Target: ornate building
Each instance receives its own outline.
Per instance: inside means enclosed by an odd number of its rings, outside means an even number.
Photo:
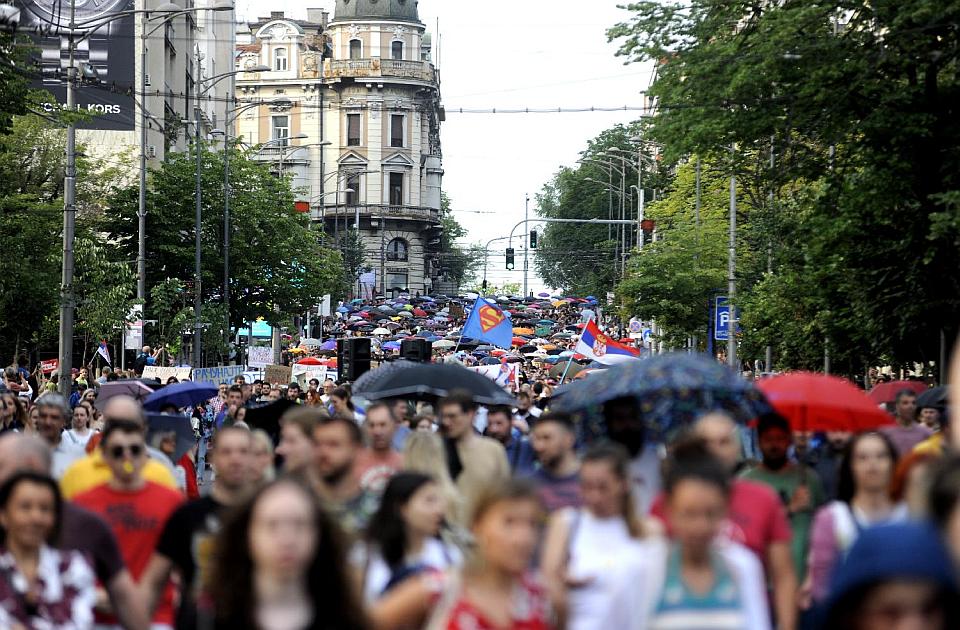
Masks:
[[[274,69],[249,78],[238,77],[238,96],[241,101],[264,101],[238,114],[237,133],[248,142],[263,145],[261,156],[292,177],[305,207],[333,240],[351,248],[353,230],[358,228],[366,271],[360,292],[430,292],[439,277],[441,157],[440,126],[443,119],[438,73],[431,61],[431,39],[419,19],[416,0],[338,0],[332,22],[319,10],[308,10],[307,22],[291,20],[278,13],[251,25],[248,37],[238,36],[238,68],[264,64]]]

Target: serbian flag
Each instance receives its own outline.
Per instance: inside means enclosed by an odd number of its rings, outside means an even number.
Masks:
[[[600,331],[595,321],[591,319],[583,329],[580,339],[574,351],[600,363],[607,365],[614,365],[635,359],[639,359],[640,353],[638,349],[622,344]]]
[[[462,336],[506,349],[510,349],[513,337],[512,330],[512,322],[509,315],[494,303],[481,297],[476,300],[468,318],[462,330]]]
[[[101,341],[96,352],[103,357],[107,364],[112,365],[112,363],[109,351],[106,341]]]

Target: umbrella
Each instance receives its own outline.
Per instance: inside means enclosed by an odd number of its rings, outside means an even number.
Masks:
[[[354,388],[354,395],[372,400],[387,398],[413,398],[431,400],[446,396],[454,389],[464,389],[470,392],[477,403],[488,405],[510,405],[515,403],[514,399],[503,389],[491,380],[476,372],[451,364],[418,364],[410,367],[391,371],[388,375],[380,378],[373,376],[366,382],[357,381]]]
[[[550,377],[559,378],[566,372],[566,376],[570,379],[586,369],[586,366],[581,365],[571,359],[572,360],[558,362],[550,369],[549,373]]]
[[[372,334],[377,335],[389,335],[391,334],[390,330],[386,329],[387,328],[380,327],[380,328],[373,329]]]
[[[761,380],[758,386],[778,413],[789,420],[793,429],[801,431],[844,431],[859,432],[893,424],[893,418],[881,409],[860,389],[845,379],[816,373],[796,372]]]
[[[413,318],[413,314],[409,311],[401,311],[401,312],[397,314],[401,317],[408,318]]]
[[[433,349],[443,349],[452,348],[458,345],[453,341],[447,339],[443,339],[437,341],[433,343]]]
[[[530,328],[522,327],[513,328],[513,335],[534,335],[534,330]]]
[[[480,363],[482,365],[500,365],[501,363],[500,359],[494,356],[490,356],[482,359]]]
[[[307,357],[296,362],[298,365],[317,366],[324,365],[324,362],[319,359],[315,357]]]
[[[167,386],[152,393],[143,402],[144,409],[151,411],[158,411],[167,405],[172,405],[179,409],[193,406],[209,400],[217,395],[218,390],[217,386],[207,383],[199,383],[191,380]]]
[[[917,408],[928,408],[945,409],[948,403],[948,387],[944,386],[940,386],[928,389],[920,394],[916,400]]]
[[[669,353],[647,359],[614,366],[602,373],[575,383],[565,390],[554,403],[556,410],[571,412],[588,412],[609,401],[620,399],[635,399],[641,419],[651,439],[667,442],[685,430],[704,413],[715,410],[724,411],[740,422],[745,422],[769,412],[771,408],[754,384],[742,378],[732,369],[705,355],[682,353]]]
[[[525,338],[521,337],[513,337],[512,342],[512,346],[523,346],[529,344],[529,340]]]
[[[350,309],[344,306],[341,306],[336,309],[336,312],[341,313],[346,313],[350,312]]]
[[[545,292],[541,292],[537,294],[538,296],[539,297],[546,298],[550,297],[550,294]]]
[[[187,452],[196,446],[197,440],[190,418],[182,415],[151,413],[146,415],[147,429],[147,444],[151,443],[154,435],[161,433],[176,432],[176,446],[173,461],[178,461]]]
[[[337,347],[337,343],[335,339],[329,339],[319,346],[319,349],[323,351],[335,351]]]
[[[881,383],[872,388],[869,393],[869,397],[877,404],[892,402],[896,399],[896,395],[901,391],[906,390],[912,391],[918,395],[925,391],[928,387],[922,382],[901,380]]]
[[[401,344],[395,341],[390,341],[383,344],[382,347],[383,349],[392,350],[400,350]]]
[[[285,398],[282,398],[273,402],[257,407],[249,408],[244,419],[245,423],[253,429],[260,428],[270,435],[273,440],[275,445],[279,443],[280,425],[280,417],[289,409],[297,404]]]
[[[140,380],[118,380],[111,382],[107,382],[100,387],[94,404],[97,409],[102,411],[105,407],[110,398],[118,396],[128,396],[142,402],[154,391]]]

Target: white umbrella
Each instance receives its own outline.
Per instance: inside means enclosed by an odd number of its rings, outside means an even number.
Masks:
[[[437,341],[432,344],[432,348],[437,349],[442,349],[453,348],[458,344],[450,340],[442,339]]]
[[[373,330],[372,333],[374,335],[388,335],[392,334],[391,331],[386,328],[381,327]]]

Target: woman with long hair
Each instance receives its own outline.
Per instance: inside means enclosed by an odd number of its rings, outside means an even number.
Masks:
[[[463,530],[460,526],[464,521],[462,498],[450,475],[447,463],[447,457],[442,438],[435,433],[413,432],[408,437],[404,445],[403,454],[403,470],[422,473],[430,476],[439,486],[445,500],[446,508],[446,516],[448,525],[457,527]]]
[[[203,609],[204,622],[216,630],[360,630],[368,627],[347,569],[344,544],[338,528],[325,512],[310,487],[296,478],[284,477],[262,487],[225,524],[218,537],[213,566],[206,588],[207,597]]]
[[[801,589],[801,606],[807,608],[813,603],[821,602],[829,595],[830,575],[863,530],[871,526],[903,522],[910,517],[906,504],[895,501],[891,496],[890,487],[897,465],[897,451],[888,437],[878,432],[868,432],[854,436],[841,459],[838,480],[837,500],[822,507],[815,516],[811,530],[810,547],[808,554],[808,575]]]
[[[350,390],[343,386],[335,388],[330,395],[330,414],[341,413],[350,414],[350,416],[355,418],[356,414],[356,408],[352,400]]]
[[[62,515],[62,502],[56,482],[48,476],[31,472],[20,472],[13,475],[0,488],[0,627],[17,629],[48,628],[90,628],[93,623],[93,607],[96,601],[93,572],[85,558],[78,551],[60,551],[54,548]]]
[[[543,509],[536,487],[526,480],[512,480],[486,489],[477,498],[471,520],[471,531],[475,540],[474,552],[462,570],[439,575],[430,573],[405,582],[379,600],[372,611],[375,627],[386,630],[413,627],[429,630],[547,630],[551,628],[549,599],[546,592],[528,571],[537,546]]]
[[[601,629],[601,623],[608,613],[609,594],[617,585],[636,556],[638,542],[644,537],[646,526],[637,515],[631,493],[631,480],[629,472],[629,456],[622,446],[611,443],[594,446],[583,455],[580,471],[580,484],[584,507],[568,508],[553,513],[549,522],[542,556],[541,567],[555,609],[560,617],[565,619],[568,630]]]
[[[413,472],[400,472],[390,479],[384,491],[380,506],[368,525],[366,550],[363,569],[363,590],[365,601],[372,603],[385,593],[406,579],[427,570],[446,570],[462,563],[462,555],[456,546],[445,542],[441,536],[446,508],[444,496],[438,483],[429,475]]]
[[[25,412],[23,404],[16,395],[8,392],[5,392],[0,395],[0,433],[10,431],[22,431],[26,425]]]

